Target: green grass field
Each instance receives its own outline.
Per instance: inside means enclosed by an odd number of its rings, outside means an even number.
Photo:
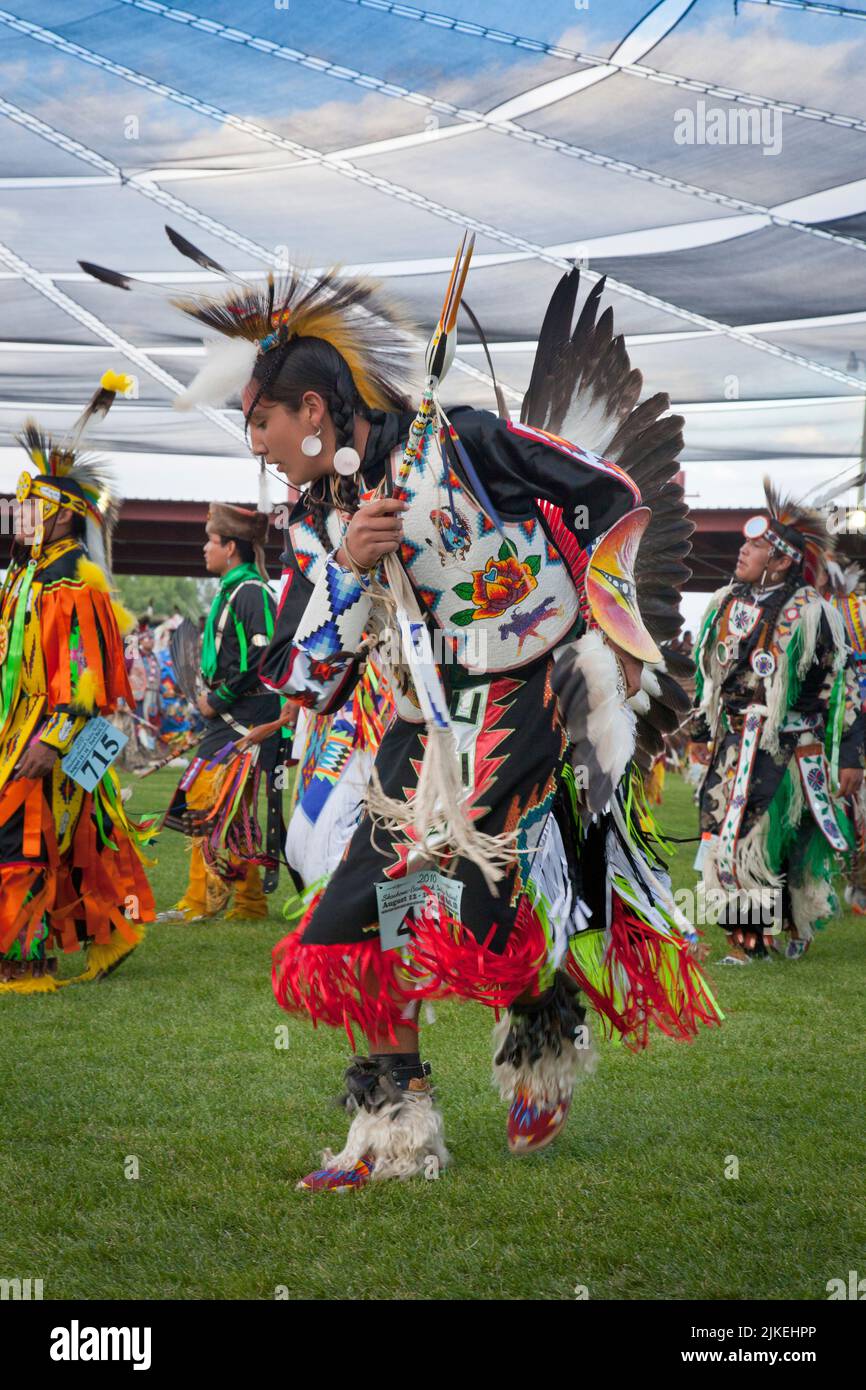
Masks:
[[[270,991],[270,948],[286,929],[277,908],[271,920],[253,924],[153,925],[142,948],[106,982],[35,997],[4,997],[0,1003],[0,1277],[42,1278],[45,1298],[274,1298],[413,1298],[572,1299],[581,1285],[592,1299],[827,1298],[826,1281],[865,1266],[862,1154],[863,992],[866,922],[848,917],[821,936],[805,960],[709,970],[728,1021],[687,1046],[658,1037],[642,1057],[604,1043],[598,1072],[579,1091],[566,1132],[551,1149],[526,1159],[511,1158],[505,1145],[505,1109],[490,1085],[490,1014],[480,1006],[437,1004],[435,1022],[424,1028],[423,1053],[431,1060],[455,1164],[438,1180],[376,1186],[343,1196],[298,1194],[292,1187],[328,1142],[340,1146],[347,1120],[330,1105],[349,1053],[346,1038],[280,1014]],[[184,840],[166,832],[153,876],[159,909],[181,895],[186,869]],[[687,787],[670,777],[659,821],[671,836],[693,835],[696,817]],[[178,773],[164,771],[135,786],[132,812],[162,810]],[[678,848],[674,870],[677,886],[692,883],[693,844]],[[274,1046],[282,1024],[288,1026],[288,1048]]]

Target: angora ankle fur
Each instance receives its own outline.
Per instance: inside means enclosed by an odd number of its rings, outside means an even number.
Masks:
[[[451,1161],[445,1145],[442,1117],[429,1090],[425,1092],[405,1092],[398,1100],[390,1101],[373,1111],[361,1106],[354,1115],[343,1151],[337,1154],[327,1149],[323,1156],[324,1165],[349,1169],[362,1158],[373,1159],[372,1180],[383,1180],[393,1178],[406,1179],[419,1174],[427,1175],[444,1167]]]
[[[524,1048],[518,1060],[506,1060],[506,1046],[513,1021],[510,1014],[506,1014],[494,1027],[494,1056],[493,1079],[502,1098],[510,1103],[519,1091],[525,1092],[535,1104],[552,1107],[571,1098],[578,1076],[591,1074],[597,1066],[597,1054],[588,1033],[588,1025],[583,1024],[587,1046],[578,1048],[570,1037],[562,1037],[559,1050],[549,1041],[545,1043],[538,1059],[531,1062]]]

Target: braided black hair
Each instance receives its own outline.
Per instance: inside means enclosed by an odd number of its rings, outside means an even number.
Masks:
[[[332,545],[326,522],[326,514],[331,506],[331,500],[327,493],[327,479],[318,479],[308,487],[303,496],[304,505],[307,509],[310,521],[327,554],[332,549]]]
[[[354,446],[354,422],[356,414],[369,419],[369,411],[359,395],[347,365],[343,362],[343,370],[328,397],[328,406],[335,432],[336,449]],[[338,475],[334,487],[334,498],[346,512],[357,511],[360,499],[357,474],[349,476]]]

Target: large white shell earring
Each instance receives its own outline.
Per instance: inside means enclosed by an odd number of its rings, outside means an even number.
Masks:
[[[301,451],[307,457],[316,457],[321,453],[323,445],[320,437],[321,433],[321,427],[317,427],[314,433],[305,436],[301,442]]]
[[[353,446],[344,446],[336,451],[333,459],[335,471],[340,475],[347,477],[352,476],[359,471],[361,460],[358,452]]]

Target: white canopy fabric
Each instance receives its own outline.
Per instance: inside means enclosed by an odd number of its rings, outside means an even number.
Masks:
[[[0,0],[0,491],[9,491],[22,464],[11,441],[27,414],[63,430],[109,365],[135,374],[137,398],[118,402],[94,443],[114,456],[126,497],[206,500],[221,487],[237,501],[256,497],[256,469],[246,451],[238,412],[179,414],[170,404],[203,352],[195,326],[158,297],[124,294],[86,279],[76,262],[86,258],[182,290],[220,283],[178,256],[163,233],[166,221],[237,273],[262,276],[269,266],[342,264],[379,275],[412,312],[419,331],[406,363],[415,380],[461,230],[478,234],[467,299],[483,324],[510,407],[519,408],[544,307],[561,272],[576,260],[609,279],[608,301],[650,390],[667,390],[686,418],[686,486],[693,505],[753,505],[765,470],[798,487],[831,475],[860,458],[866,386],[866,90],[866,26],[840,16],[727,0],[609,0],[603,4],[441,0],[442,11],[380,0],[191,0],[192,9],[141,0]],[[446,397],[493,406],[486,363],[467,320]]]

